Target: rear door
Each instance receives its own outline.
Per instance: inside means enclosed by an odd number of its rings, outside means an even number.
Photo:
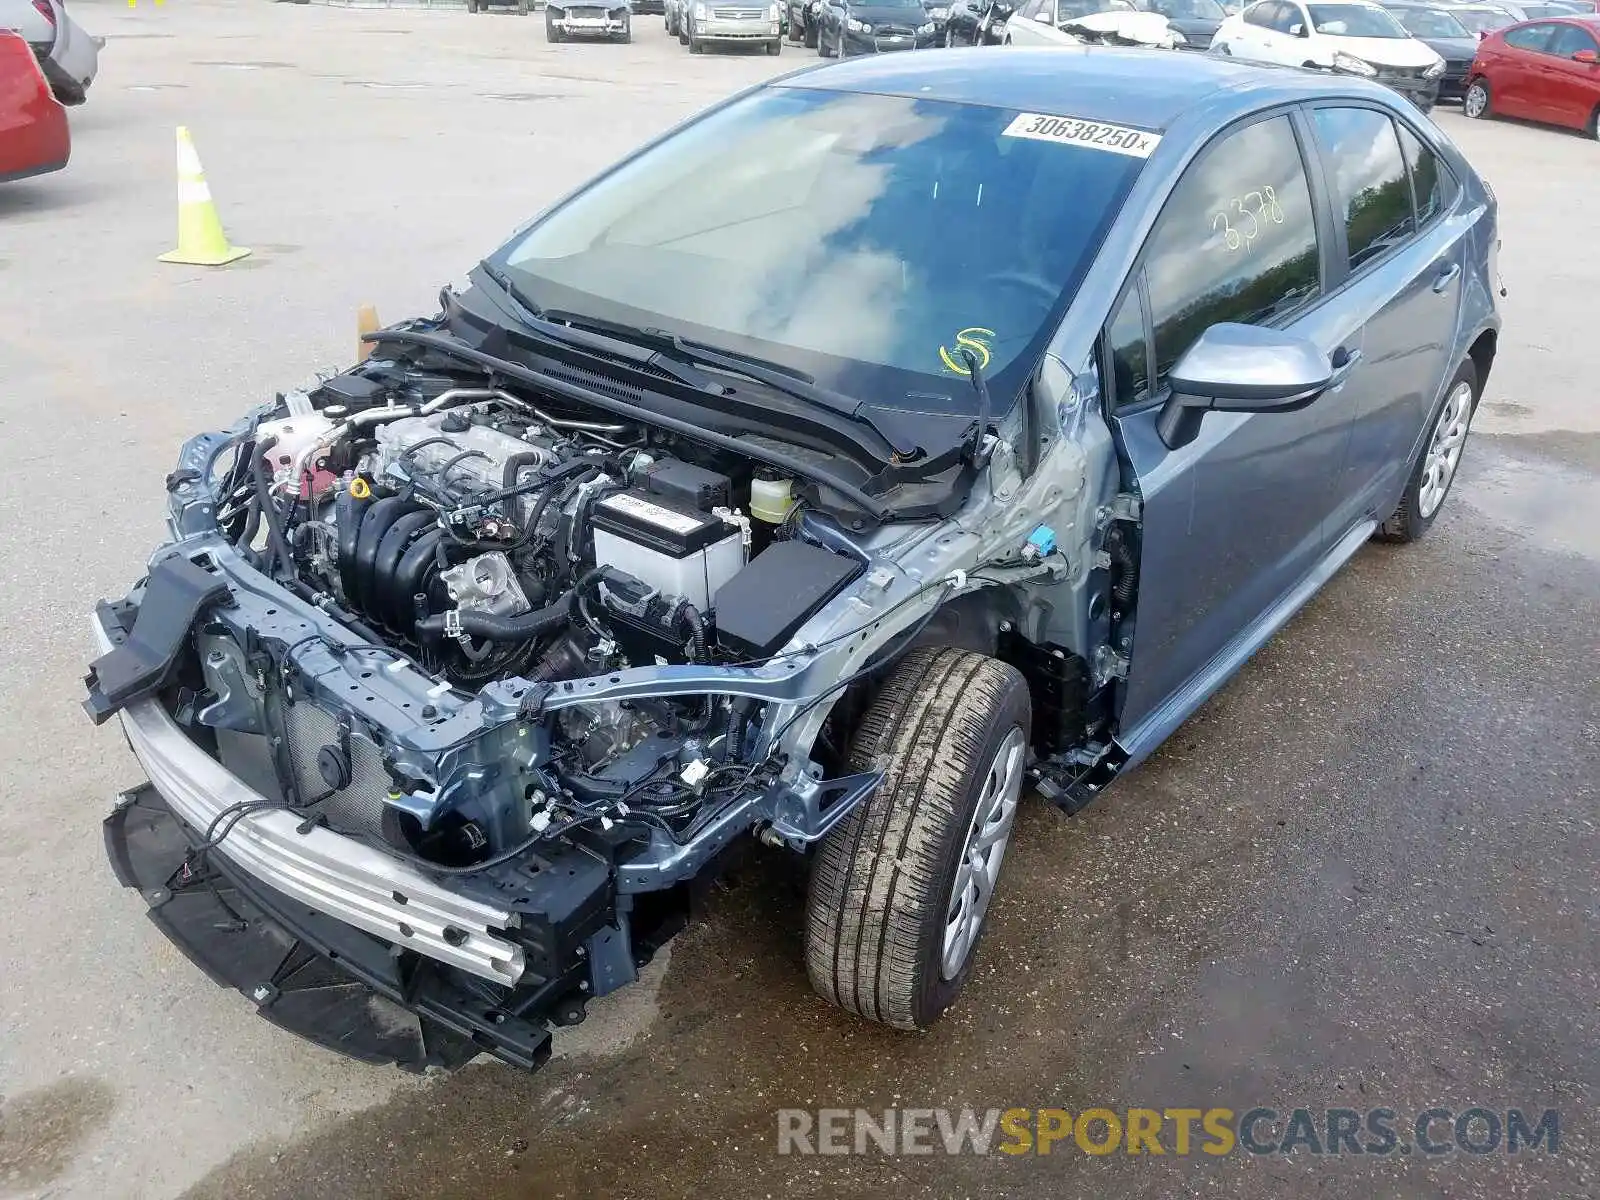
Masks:
[[[1543,116],[1540,73],[1542,53],[1557,27],[1552,22],[1535,22],[1507,30],[1502,34],[1506,52],[1501,55],[1498,69],[1491,77],[1491,103],[1502,116],[1534,118]]]
[[[1267,62],[1268,45],[1266,40],[1272,20],[1279,6],[1279,0],[1262,0],[1242,13],[1232,40],[1233,52],[1239,56]]]
[[[1118,725],[1124,746],[1135,756],[1157,742],[1253,649],[1251,626],[1297,586],[1324,556],[1329,519],[1339,507],[1352,413],[1344,392],[1361,386],[1359,365],[1345,383],[1296,413],[1208,413],[1194,442],[1169,450],[1155,431],[1172,365],[1207,327],[1229,320],[1288,329],[1308,338],[1340,365],[1354,349],[1337,313],[1322,303],[1325,250],[1318,229],[1327,225],[1321,192],[1313,188],[1301,147],[1310,131],[1302,115],[1282,111],[1224,131],[1190,166],[1169,198],[1108,325],[1105,339],[1114,426],[1143,500],[1141,574],[1130,666]]]
[[[1387,517],[1403,487],[1413,448],[1429,413],[1456,364],[1451,361],[1462,296],[1468,222],[1451,218],[1460,186],[1418,131],[1382,107],[1329,102],[1309,110],[1334,215],[1335,270],[1331,302],[1361,328],[1357,337],[1365,359],[1362,386],[1351,393],[1353,423],[1340,504],[1333,515],[1330,536],[1335,538],[1361,521]]]

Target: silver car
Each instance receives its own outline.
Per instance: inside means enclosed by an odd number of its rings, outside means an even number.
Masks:
[[[1444,507],[1498,343],[1495,198],[1439,128],[1390,90],[1358,78],[1262,68],[1204,55],[1098,48],[1070,56],[1058,49],[872,56],[770,80],[667,134],[536,217],[440,297],[440,311],[372,333],[369,358],[187,442],[166,482],[170,535],[130,594],[98,606],[87,712],[120,720],[147,780],[123,794],[104,833],[115,871],[179,945],[281,1026],[364,1057],[458,1064],[482,1050],[531,1068],[595,996],[621,988],[686,919],[692,895],[747,838],[810,860],[809,898],[794,920],[815,990],[861,1017],[908,1030],[935,1022],[969,979],[1025,786],[1074,812],[1148,756],[1364,545],[1421,538]]]
[[[0,29],[14,29],[32,46],[55,96],[64,105],[82,104],[97,72],[99,51],[104,40],[90,35],[69,16],[61,0],[0,0]]]

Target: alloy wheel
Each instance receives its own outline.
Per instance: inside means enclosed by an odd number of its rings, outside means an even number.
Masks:
[[[941,978],[948,980],[958,977],[977,939],[1001,866],[1014,822],[1023,779],[1026,755],[1023,731],[1014,727],[996,752],[987,769],[981,793],[962,850],[947,909],[941,961]]]
[[[1457,383],[1447,398],[1434,428],[1426,454],[1424,468],[1418,491],[1418,514],[1425,519],[1431,517],[1441,505],[1456,472],[1469,429],[1473,406],[1472,387],[1464,381]]]
[[[1488,107],[1488,96],[1487,91],[1481,81],[1476,81],[1469,88],[1464,98],[1463,105],[1464,115],[1470,118],[1479,118],[1483,117]]]

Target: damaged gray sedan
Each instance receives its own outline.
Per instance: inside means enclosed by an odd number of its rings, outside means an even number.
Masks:
[[[538,217],[440,298],[440,312],[371,333],[365,360],[187,443],[167,480],[170,537],[127,597],[98,606],[86,709],[97,722],[117,714],[148,780],[122,794],[105,830],[113,868],[188,955],[283,1027],[368,1060],[453,1067],[481,1051],[533,1068],[594,998],[624,986],[688,917],[697,887],[749,838],[812,860],[804,936],[811,981],[828,1001],[898,1028],[927,1027],[954,1001],[970,971],[1025,785],[1073,812],[1158,745],[1372,535],[1405,542],[1425,533],[1447,496],[1496,342],[1493,197],[1436,128],[1377,85],[1210,59],[1091,49],[1063,72],[1058,51],[879,58],[798,73],[747,92],[653,143]]]

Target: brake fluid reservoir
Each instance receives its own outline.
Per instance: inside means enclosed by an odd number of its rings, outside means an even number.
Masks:
[[[751,482],[750,514],[756,519],[769,524],[780,524],[793,508],[792,483],[790,479],[766,479],[757,475]]]

